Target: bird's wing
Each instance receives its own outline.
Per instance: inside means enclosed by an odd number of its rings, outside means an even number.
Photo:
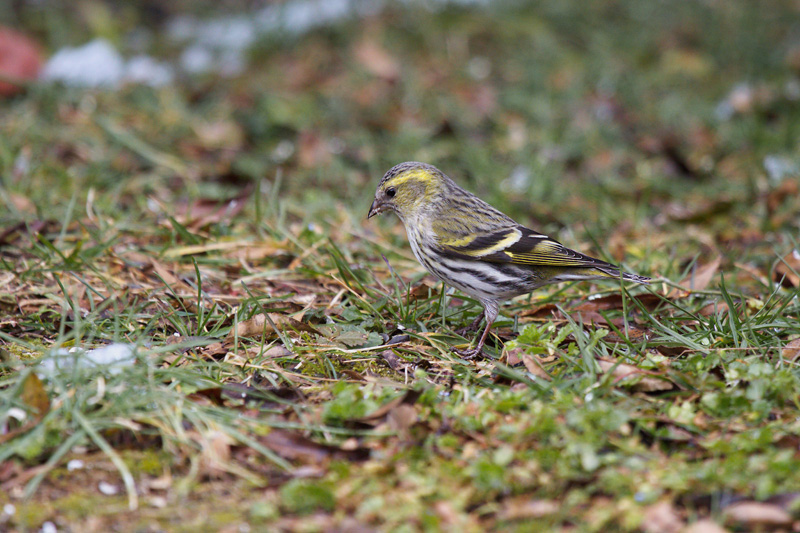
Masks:
[[[498,263],[509,263],[522,266],[567,267],[614,267],[608,263],[585,255],[570,249],[547,236],[519,225],[515,225],[489,231],[475,233],[465,236],[449,236],[438,240],[439,249],[444,255],[462,259],[472,259]]]

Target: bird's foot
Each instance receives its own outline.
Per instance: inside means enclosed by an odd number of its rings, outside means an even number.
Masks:
[[[487,356],[483,353],[482,348],[475,348],[459,349],[451,346],[451,351],[458,355],[462,358],[468,360],[473,360],[477,358],[484,358]]]
[[[467,326],[455,330],[455,333],[460,336],[464,336],[467,333],[475,331],[478,329],[480,324],[484,317],[483,312],[477,316],[475,320]]]

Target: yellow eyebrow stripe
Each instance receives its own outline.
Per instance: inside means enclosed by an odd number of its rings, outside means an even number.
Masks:
[[[419,168],[418,170],[408,171],[402,174],[388,180],[384,185],[398,186],[401,184],[411,180],[415,180],[423,182],[428,182],[432,180],[431,174]]]

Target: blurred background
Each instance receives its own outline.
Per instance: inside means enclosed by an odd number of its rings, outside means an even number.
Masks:
[[[1,100],[4,137],[0,159],[4,187],[42,207],[64,209],[74,191],[94,190],[122,208],[141,208],[150,193],[165,200],[181,196],[226,198],[263,179],[262,195],[279,179],[280,196],[295,217],[333,221],[337,210],[365,212],[375,184],[385,170],[403,160],[421,160],[437,165],[463,185],[525,222],[556,233],[580,221],[599,232],[626,225],[632,233],[646,221],[682,225],[702,219],[705,228],[724,214],[723,237],[737,225],[765,230],[767,203],[751,202],[797,174],[800,83],[800,31],[797,2],[713,2],[564,1],[555,3],[495,0],[425,1],[294,0],[285,2],[139,1],[130,2],[13,0],[0,6],[1,24],[30,38],[42,63],[37,82]]]

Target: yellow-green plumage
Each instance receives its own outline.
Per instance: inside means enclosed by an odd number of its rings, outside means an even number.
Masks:
[[[459,352],[468,358],[480,354],[492,322],[496,319],[500,302],[515,296],[528,293],[542,285],[561,281],[606,278],[620,278],[646,284],[649,278],[621,272],[613,265],[567,248],[546,236],[523,226],[477,197],[461,188],[434,166],[418,162],[407,162],[395,166],[386,173],[379,184],[368,218],[391,209],[403,220],[414,255],[427,270],[443,281],[479,300],[484,305],[484,312],[474,323],[473,328],[485,317],[487,326],[474,349]]]

